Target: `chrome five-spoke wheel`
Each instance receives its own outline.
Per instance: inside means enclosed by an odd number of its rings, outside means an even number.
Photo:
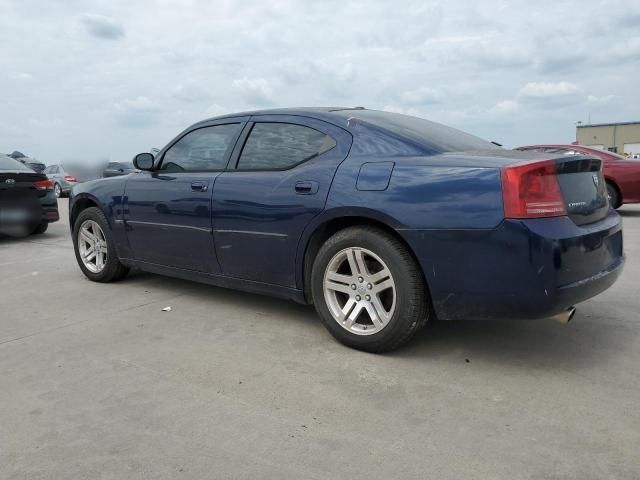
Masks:
[[[81,225],[78,234],[78,246],[81,259],[85,267],[92,273],[99,273],[104,269],[107,262],[108,249],[105,235],[98,223],[92,220],[85,220]]]
[[[335,321],[345,329],[359,335],[371,335],[379,332],[387,326],[394,313],[396,305],[396,285],[390,270],[381,258],[371,251],[363,248],[352,247],[341,250],[333,256],[326,268],[323,281],[325,301],[329,310]]]

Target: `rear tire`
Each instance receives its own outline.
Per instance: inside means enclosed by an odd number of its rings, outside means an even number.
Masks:
[[[47,222],[43,222],[37,226],[33,231],[32,234],[42,234],[46,232],[48,228],[49,223]]]
[[[429,314],[426,285],[421,271],[415,260],[402,242],[392,235],[378,228],[366,226],[348,227],[336,233],[323,245],[314,260],[311,277],[312,297],[317,311],[324,325],[337,340],[352,348],[374,353],[387,352],[398,348],[407,342],[426,324]]]
[[[56,197],[57,198],[61,198],[63,194],[60,185],[57,183],[55,183],[54,186],[54,193]]]
[[[611,183],[607,181],[606,187],[607,185],[607,192],[610,206],[615,209],[618,209],[622,204],[621,200],[620,195],[617,188]]]
[[[114,241],[106,218],[103,212],[97,207],[93,207],[83,210],[78,216],[73,227],[73,241],[75,255],[80,268],[87,278],[93,281],[106,283],[118,280],[127,275],[130,269],[121,263],[117,255]],[[100,261],[96,260],[100,255]],[[95,255],[91,256],[93,251]]]

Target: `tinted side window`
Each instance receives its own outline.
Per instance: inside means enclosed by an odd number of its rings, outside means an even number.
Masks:
[[[226,124],[194,130],[183,137],[164,154],[160,170],[168,172],[192,171],[223,170],[226,166],[226,153],[233,146],[233,142],[240,128],[240,124]]]
[[[330,136],[312,128],[294,124],[278,123],[255,123],[242,151],[238,164],[238,169],[251,170],[260,170],[283,169],[288,168],[314,156],[324,153],[334,147],[336,143]]]
[[[51,174],[55,174],[58,173],[59,169],[59,167],[57,166],[52,166],[50,171]]]

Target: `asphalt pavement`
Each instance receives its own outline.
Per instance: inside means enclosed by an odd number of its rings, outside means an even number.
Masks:
[[[409,346],[391,354],[371,355],[338,345],[322,326],[311,308],[279,300],[138,272],[113,285],[88,282],[76,264],[67,222],[66,199],[61,200],[62,219],[42,235],[19,240],[0,238],[0,479],[306,479],[640,479],[640,207],[623,207],[627,264],[621,278],[610,290],[579,306],[574,320],[566,325],[550,321],[432,322]]]

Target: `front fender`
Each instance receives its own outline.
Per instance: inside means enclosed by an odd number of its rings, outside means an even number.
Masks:
[[[107,220],[108,226],[116,244],[116,249],[120,257],[127,257],[129,249],[122,220],[126,203],[124,194],[127,176],[100,179],[82,183],[74,186],[70,195],[69,206],[69,222],[71,231],[73,231],[75,220],[83,209],[95,206],[103,212]]]

